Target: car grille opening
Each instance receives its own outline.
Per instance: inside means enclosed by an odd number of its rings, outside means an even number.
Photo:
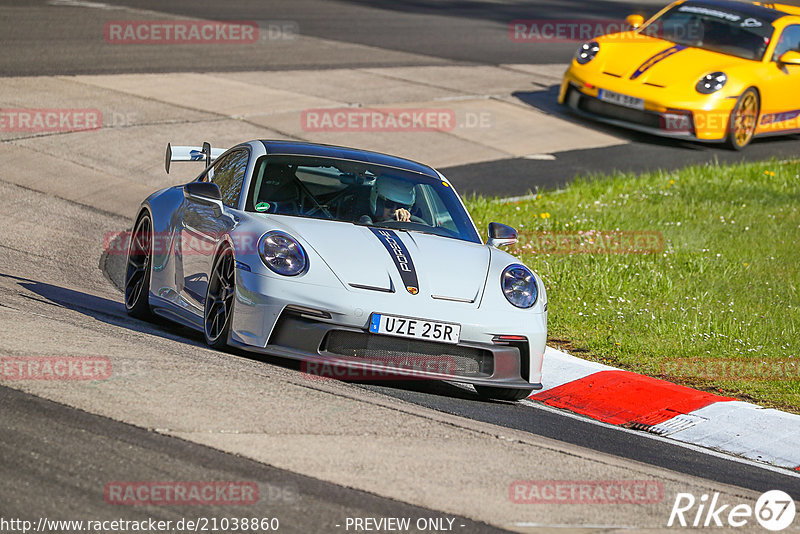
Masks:
[[[654,113],[625,107],[582,95],[578,104],[578,108],[583,111],[610,118],[658,129],[660,128],[660,119],[658,115]]]
[[[491,351],[478,348],[419,340],[349,331],[335,330],[327,335],[322,346],[323,351],[345,358],[364,361],[400,371],[425,371],[448,375],[470,377],[488,377],[493,374],[494,363]]]

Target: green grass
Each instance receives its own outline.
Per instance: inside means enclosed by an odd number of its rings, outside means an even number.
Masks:
[[[754,402],[800,413],[800,253],[800,160],[729,166],[709,165],[638,175],[624,174],[579,178],[565,189],[515,201],[474,197],[466,203],[480,229],[495,220],[518,228],[521,241],[509,250],[542,276],[549,296],[549,341],[581,357]],[[661,232],[663,244],[656,253],[558,253],[535,250],[539,232],[591,231]]]

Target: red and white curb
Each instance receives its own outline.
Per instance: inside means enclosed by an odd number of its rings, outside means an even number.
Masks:
[[[578,358],[548,346],[544,356],[543,375],[543,389],[530,396],[530,400],[583,415],[602,422],[650,432],[671,439],[781,467],[800,470],[800,416],[709,393]]]

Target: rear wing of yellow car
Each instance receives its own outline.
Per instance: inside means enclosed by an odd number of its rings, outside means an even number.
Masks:
[[[800,15],[800,6],[796,5],[792,5],[780,3],[762,2],[754,2],[755,4],[788,14],[793,15]]]

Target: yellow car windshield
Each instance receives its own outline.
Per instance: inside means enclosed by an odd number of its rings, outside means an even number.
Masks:
[[[640,31],[645,34],[673,42],[677,44],[699,48],[747,59],[756,60],[762,59],[774,31],[770,18],[770,10],[762,9],[752,12],[746,12],[731,8],[720,2],[687,2],[674,7]]]

